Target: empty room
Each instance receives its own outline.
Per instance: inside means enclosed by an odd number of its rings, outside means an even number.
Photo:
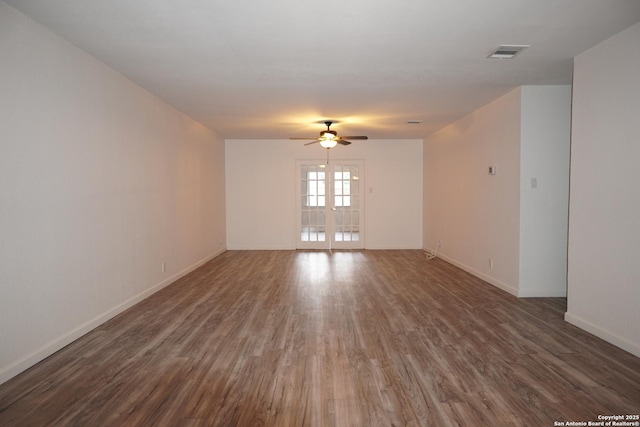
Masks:
[[[640,143],[640,2],[636,0],[490,0],[254,1],[0,0],[0,426],[640,426]]]

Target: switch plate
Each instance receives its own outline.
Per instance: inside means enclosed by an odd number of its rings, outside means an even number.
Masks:
[[[488,171],[489,175],[496,175],[496,166],[489,166]]]

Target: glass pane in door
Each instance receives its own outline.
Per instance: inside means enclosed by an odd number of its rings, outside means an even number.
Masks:
[[[324,165],[303,165],[301,168],[301,182],[300,231],[300,241],[305,242],[322,242],[326,241],[326,216],[325,212],[326,204],[326,174]]]
[[[334,237],[334,242],[358,242],[360,239],[360,227],[359,220],[360,216],[358,195],[359,185],[359,167],[356,165],[348,165],[334,165],[333,178],[333,191],[335,224]]]

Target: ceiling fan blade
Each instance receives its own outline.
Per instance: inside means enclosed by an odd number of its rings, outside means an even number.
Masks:
[[[348,139],[361,140],[368,140],[368,137],[366,136],[341,136],[340,138]]]
[[[288,139],[293,140],[316,140],[319,138],[315,137],[291,137]]]
[[[305,146],[307,145],[309,145],[320,142],[317,140],[304,144]]]
[[[342,139],[341,139],[336,142],[342,145],[350,145],[351,143],[352,142]]]

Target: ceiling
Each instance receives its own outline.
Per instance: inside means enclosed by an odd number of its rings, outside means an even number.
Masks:
[[[325,126],[316,123],[329,118],[341,122],[333,127],[341,134],[364,134],[372,138],[422,138],[520,85],[571,84],[573,57],[640,20],[640,0],[212,0],[5,0],[8,3],[227,139],[271,139],[315,135]],[[487,55],[501,44],[528,45],[532,46],[512,60],[487,59]],[[406,124],[411,120],[421,120],[422,124]]]

